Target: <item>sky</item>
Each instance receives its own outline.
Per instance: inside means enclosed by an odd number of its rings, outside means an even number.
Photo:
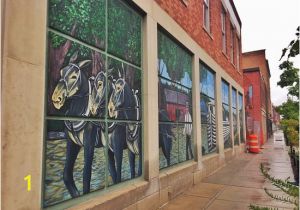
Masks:
[[[276,86],[280,78],[281,71],[278,66],[283,61],[279,61],[283,48],[287,47],[291,40],[295,39],[296,28],[300,25],[300,0],[286,0],[282,1],[278,0],[234,0],[234,2],[242,22],[242,50],[243,52],[266,49],[266,57],[268,60],[271,74],[270,83],[272,103],[277,106],[283,103],[287,98],[287,89]],[[295,67],[300,68],[300,59],[298,55],[298,58],[293,60]]]

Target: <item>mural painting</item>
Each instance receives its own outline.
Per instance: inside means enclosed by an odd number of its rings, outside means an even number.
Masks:
[[[159,30],[158,33],[158,58],[159,94],[159,137],[160,157],[160,168],[163,168],[194,158],[192,138],[192,59],[191,55],[171,38],[163,32]]]
[[[202,148],[202,153],[203,155],[215,152],[217,151],[216,140],[216,122],[215,99],[215,74],[207,67],[203,64],[200,64],[200,99],[201,121],[201,126]]]
[[[238,128],[237,117],[238,119],[237,113],[238,115],[237,110],[237,90],[233,88],[232,89],[232,109],[233,125],[234,142],[234,145],[239,145],[239,139]]]
[[[222,107],[223,125],[223,130],[224,144],[224,148],[228,148],[232,147],[231,135],[230,128],[231,128],[230,125],[229,102],[230,98],[229,93],[229,85],[226,81],[222,80]]]
[[[244,143],[245,142],[244,135],[244,127],[243,120],[244,122],[243,107],[243,96],[240,92],[238,95],[239,105],[238,104],[239,108],[239,114],[240,130],[240,139],[241,143]]]
[[[79,0],[75,1],[67,0],[49,0],[48,37],[47,106],[44,163],[44,207],[50,206],[66,200],[80,196],[96,190],[105,189],[112,185],[134,178],[142,174],[142,164],[143,154],[142,145],[141,84],[142,75],[141,62],[141,29],[142,17],[121,0]]]

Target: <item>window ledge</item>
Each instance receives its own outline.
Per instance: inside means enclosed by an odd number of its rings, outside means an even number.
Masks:
[[[233,148],[234,147],[230,147],[228,148],[224,148],[224,153],[231,151]]]
[[[163,176],[161,175],[166,174],[176,173],[176,172],[185,170],[190,167],[194,167],[198,164],[197,163],[195,160],[191,159],[192,160],[188,160],[180,163],[175,164],[165,168],[159,170],[159,176]]]
[[[203,29],[208,35],[211,39],[212,40],[214,40],[213,36],[212,36],[210,31],[209,33],[209,30],[203,25],[202,27]]]
[[[236,69],[236,65],[232,62],[230,62],[232,66]]]
[[[222,53],[227,60],[229,60],[229,58],[227,54],[225,53],[227,52],[225,52],[222,50],[221,49]]]
[[[216,150],[216,152],[210,153],[211,154],[202,155],[202,161],[207,161],[205,160],[211,159],[220,155],[219,154]]]
[[[189,2],[187,1],[189,0],[179,0],[187,7]]]

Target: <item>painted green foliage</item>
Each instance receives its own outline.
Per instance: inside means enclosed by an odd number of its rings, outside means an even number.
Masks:
[[[184,73],[187,72],[191,80],[192,76],[192,56],[185,50],[177,44],[171,39],[165,35],[160,31],[158,33],[158,57],[163,60],[167,67],[169,76],[172,80],[179,81],[185,76]]]
[[[139,66],[141,65],[141,27],[142,21],[140,16],[118,0],[109,0],[108,3],[108,52],[114,55],[122,58],[126,60]]]
[[[103,49],[105,46],[105,0],[49,0],[49,26],[63,33],[79,39],[80,40],[87,43]],[[53,45],[53,47],[57,47],[64,42],[64,41],[54,36],[51,40]]]

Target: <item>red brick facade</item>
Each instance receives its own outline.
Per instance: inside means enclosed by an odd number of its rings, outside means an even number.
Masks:
[[[237,59],[236,52],[238,51],[240,55],[239,58],[241,64],[241,38],[239,38],[235,30],[234,39],[235,40],[234,47],[234,64],[231,63],[230,54],[230,29],[231,25],[230,20],[230,16],[228,10],[226,13],[226,43],[227,47],[226,54],[223,53],[222,48],[221,14],[222,8],[222,2],[219,0],[210,0],[210,33],[207,32],[203,26],[203,0],[189,0],[187,5],[182,2],[182,0],[156,0],[157,3],[190,35],[221,67],[236,81],[242,86],[243,82],[242,72],[237,69]],[[232,1],[230,2],[235,12],[236,17],[239,21],[240,26],[242,25],[236,11],[235,7]],[[239,50],[235,49],[239,46]]]
[[[260,50],[256,51],[243,53],[242,62],[242,66],[244,77],[245,105],[246,118],[247,130],[247,134],[254,133],[258,135],[260,141],[260,145],[263,145],[271,134],[272,130],[271,115],[272,117],[272,107],[270,95],[270,72],[268,62],[265,57],[265,50]],[[249,97],[249,88],[251,85],[253,87],[252,92],[252,97]]]

